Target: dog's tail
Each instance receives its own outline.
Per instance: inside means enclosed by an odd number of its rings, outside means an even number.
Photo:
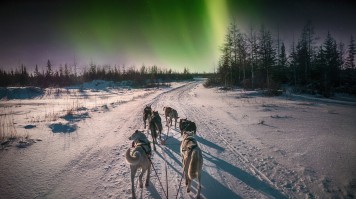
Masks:
[[[132,165],[137,165],[139,163],[140,159],[141,153],[137,151],[136,151],[132,156],[129,148],[126,152],[126,162]]]
[[[191,158],[188,171],[188,176],[190,180],[197,178],[201,175],[203,162],[202,153],[200,149],[198,148],[197,148],[191,152]]]

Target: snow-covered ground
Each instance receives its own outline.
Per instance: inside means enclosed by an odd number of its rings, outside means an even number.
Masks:
[[[91,89],[46,90],[44,95],[30,99],[4,100],[0,102],[1,115],[8,114],[14,119],[17,135],[32,140],[26,147],[16,147],[18,139],[0,151],[0,198],[131,198],[130,172],[129,167],[125,161],[124,153],[131,145],[128,137],[137,129],[143,129],[142,112],[145,104],[151,104],[154,109],[158,110],[164,122],[163,107],[170,106],[176,109],[181,117],[190,119],[197,124],[197,140],[203,152],[202,198],[356,198],[356,106],[296,96],[264,97],[258,92],[250,92],[239,90],[225,92],[217,89],[205,89],[201,81],[173,84],[172,88],[152,89],[130,89],[118,87]],[[160,145],[153,155],[153,164],[163,185],[162,188],[154,171],[151,172],[150,187],[136,188],[137,198],[165,198],[168,183],[168,198],[176,198],[178,188],[182,173],[181,160],[179,153],[180,134],[176,128],[169,129],[166,145]],[[178,193],[178,198],[193,198],[196,193],[196,182],[190,194],[185,192],[184,183]],[[165,126],[164,131],[165,137],[168,130]]]

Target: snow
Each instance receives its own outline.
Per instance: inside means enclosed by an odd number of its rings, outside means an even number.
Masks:
[[[142,188],[136,187],[137,198],[165,198],[167,182],[169,198],[175,198],[182,174],[181,159],[179,154],[180,134],[178,129],[166,128],[163,112],[163,106],[170,106],[176,109],[180,117],[194,121],[197,126],[197,140],[203,152],[204,163],[203,168],[201,198],[354,198],[356,194],[356,117],[356,107],[351,100],[345,103],[339,98],[334,101],[319,99],[308,96],[285,95],[278,97],[265,97],[258,91],[246,91],[242,90],[224,91],[204,88],[201,81],[174,83],[171,88],[157,89],[133,89],[109,82],[98,81],[84,86],[62,89],[46,89],[41,96],[0,100],[1,115],[8,114],[14,117],[16,131],[19,138],[0,150],[0,198],[131,198],[130,171],[123,154],[132,145],[128,138],[136,129],[143,129],[142,112],[145,105],[149,104],[161,114],[164,128],[163,137],[168,138],[165,145],[159,145],[152,160],[163,186],[162,188],[154,171],[151,172],[151,186]],[[185,192],[186,185],[182,183],[177,198],[195,198],[197,183],[193,182],[191,194]],[[26,142],[25,136],[28,140],[25,148],[17,147],[20,140]],[[166,165],[168,177],[164,176]]]
[[[7,88],[0,87],[0,99],[6,98],[7,99],[30,99],[35,98],[39,96],[43,95],[43,89],[36,87],[5,87]]]

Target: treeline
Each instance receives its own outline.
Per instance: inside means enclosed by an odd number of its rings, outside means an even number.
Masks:
[[[349,44],[345,47],[343,43],[335,41],[330,32],[327,33],[326,38],[317,45],[318,40],[312,24],[309,20],[302,30],[298,40],[291,43],[288,55],[284,42],[280,40],[278,32],[275,40],[270,32],[263,24],[258,31],[252,28],[246,33],[241,32],[235,24],[230,24],[223,44],[221,50],[222,54],[219,62],[216,76],[208,80],[206,86],[222,85],[226,87],[239,86],[249,89],[262,88],[270,90],[278,90],[281,84],[288,84],[300,89],[302,91],[310,93],[319,93],[327,97],[331,95],[335,92],[344,92],[356,94],[356,77],[355,56],[356,52],[354,39],[351,35]]]
[[[132,81],[133,85],[140,87],[157,85],[156,83],[183,80],[188,80],[193,78],[192,74],[189,72],[188,68],[184,68],[184,71],[181,73],[173,71],[170,69],[165,69],[155,66],[151,66],[147,67],[143,65],[138,69],[132,66],[128,68],[122,67],[111,67],[110,65],[98,66],[92,63],[84,69],[83,73],[78,75],[76,72],[71,72],[72,70],[66,64],[64,67],[60,66],[58,70],[54,70],[50,60],[48,60],[45,69],[39,72],[37,64],[33,73],[29,73],[24,65],[16,69],[8,71],[0,69],[0,87],[17,86],[35,86],[44,88],[49,87],[64,87],[94,80],[123,81],[128,80]]]

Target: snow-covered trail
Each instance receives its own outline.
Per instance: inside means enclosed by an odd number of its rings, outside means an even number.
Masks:
[[[198,128],[197,139],[203,152],[204,162],[202,180],[202,198],[265,198],[269,197],[278,198],[286,198],[287,195],[277,188],[264,174],[251,164],[247,158],[246,158],[228,141],[230,132],[226,127],[217,125],[216,120],[221,117],[226,119],[226,115],[221,115],[215,114],[218,107],[210,109],[204,106],[206,98],[197,97],[195,90],[201,83],[192,83],[180,89],[161,96],[154,104],[158,107],[170,106],[175,108],[182,118],[188,117],[188,119],[196,122]],[[180,134],[173,130],[174,139],[168,139],[165,152],[169,154],[174,154],[173,161],[169,160],[169,164],[180,172],[174,174],[174,176],[181,175],[181,170],[179,154],[179,140]],[[193,197],[196,192],[195,188],[193,193],[189,195],[185,193],[185,184],[179,194],[184,198]],[[233,124],[237,121],[224,121]],[[195,182],[192,187],[196,187]]]
[[[69,134],[53,133],[46,127],[34,129],[46,132],[43,140],[25,149],[13,148],[7,151],[0,151],[0,198],[131,198],[130,170],[125,160],[124,154],[131,144],[127,138],[137,129],[143,129],[142,112],[145,105],[149,104],[160,113],[164,128],[163,133],[165,139],[168,131],[168,138],[165,145],[159,145],[153,155],[153,163],[163,187],[152,169],[150,187],[136,188],[137,198],[165,198],[167,180],[165,170],[167,163],[168,185],[168,198],[176,198],[178,188],[182,173],[181,158],[179,154],[180,134],[177,128],[167,129],[163,113],[163,106],[171,106],[177,110],[181,118],[187,118],[197,124],[197,140],[203,152],[204,163],[203,168],[201,198],[323,198],[338,197],[345,198],[355,193],[354,183],[355,167],[355,149],[353,132],[356,122],[350,117],[356,112],[354,107],[335,105],[314,105],[317,103],[294,101],[281,98],[247,97],[239,97],[239,93],[221,93],[214,89],[204,89],[201,82],[192,82],[166,91],[160,90],[116,106],[105,111],[89,113],[91,117],[77,122],[78,128],[75,132]],[[197,184],[192,182],[192,192],[188,194],[185,190],[184,180],[177,198],[194,198]],[[337,116],[342,120],[342,127],[335,128],[327,125],[324,121],[334,120],[338,123]],[[340,130],[341,137],[326,130]],[[343,146],[331,152],[327,147]],[[334,176],[341,176],[346,179],[343,181]],[[313,123],[308,121],[316,118]],[[324,168],[324,163],[329,166]]]

